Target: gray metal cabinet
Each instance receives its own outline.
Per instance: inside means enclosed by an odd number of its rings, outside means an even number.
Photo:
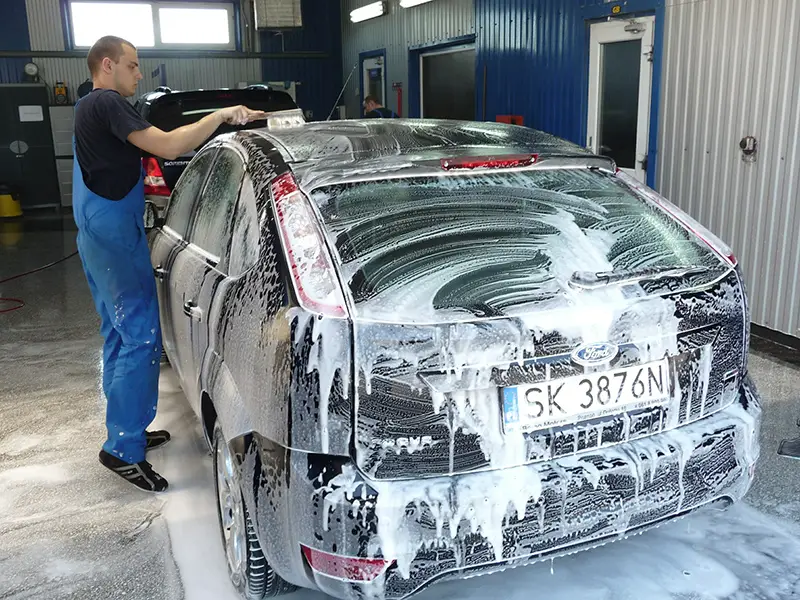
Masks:
[[[46,87],[41,84],[2,84],[0,88],[0,182],[10,185],[18,195],[23,208],[46,207],[56,207],[61,204],[49,110],[49,95]]]

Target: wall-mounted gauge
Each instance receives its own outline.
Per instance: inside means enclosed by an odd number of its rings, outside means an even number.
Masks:
[[[40,81],[40,68],[35,62],[29,62],[24,65],[23,72],[23,78],[25,82],[32,83],[36,83]]]

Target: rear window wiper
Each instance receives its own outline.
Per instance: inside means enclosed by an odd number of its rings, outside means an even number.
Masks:
[[[642,281],[656,281],[668,278],[678,278],[707,272],[710,268],[703,266],[679,266],[677,267],[649,267],[640,269],[623,271],[599,272],[577,271],[573,273],[569,281],[571,287],[579,289],[594,289],[611,285],[623,285],[635,283]]]

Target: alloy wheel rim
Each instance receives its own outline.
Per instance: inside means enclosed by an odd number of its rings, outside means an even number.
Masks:
[[[237,587],[242,582],[244,575],[246,536],[244,513],[233,458],[226,443],[221,439],[217,446],[217,483],[219,508],[227,562],[231,578]]]

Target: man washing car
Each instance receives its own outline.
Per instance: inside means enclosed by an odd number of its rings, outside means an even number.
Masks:
[[[265,113],[238,106],[222,109],[193,124],[168,132],[160,130],[141,118],[125,98],[133,95],[141,78],[136,48],[121,38],[107,36],[97,40],[87,58],[94,89],[77,103],[75,113],[73,188],[73,211],[78,230],[77,243],[86,277],[101,323],[103,339],[103,388],[107,401],[106,421],[108,437],[100,453],[100,463],[142,490],[161,493],[169,485],[145,459],[145,452],[169,441],[169,433],[145,431],[156,415],[161,349],[161,336],[156,290],[143,223],[144,199],[141,159],[142,150],[171,160],[203,143],[223,123],[240,124],[266,117]]]

